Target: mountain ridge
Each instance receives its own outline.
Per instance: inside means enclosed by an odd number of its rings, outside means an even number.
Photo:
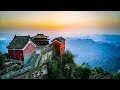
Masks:
[[[113,63],[115,61],[116,62],[120,61],[119,58],[120,60],[120,46],[117,46],[107,42],[94,41],[93,39],[82,39],[80,38],[76,39],[72,39],[68,38],[70,39],[66,39],[66,45],[67,49],[71,50],[74,54],[78,55],[78,57],[76,57],[76,63],[82,63],[86,62],[90,64],[92,66],[98,66],[102,67],[106,70],[113,72],[115,71],[116,73],[120,68],[120,66],[116,63],[112,66],[117,66],[112,68],[111,69],[112,64],[110,60],[112,60]],[[105,67],[105,65],[107,66],[109,67]]]

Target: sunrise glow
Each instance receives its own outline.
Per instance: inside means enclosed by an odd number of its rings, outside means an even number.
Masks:
[[[1,27],[29,27],[44,28],[59,29],[63,28],[76,27],[85,27],[83,28],[90,27],[94,27],[111,26],[118,25],[120,24],[120,20],[115,18],[114,16],[110,15],[106,16],[108,15],[100,16],[99,13],[101,12],[95,13],[97,12],[80,12],[70,11],[72,12],[68,11],[69,12],[65,11],[64,12],[62,11],[56,11],[58,12],[53,11],[48,13],[43,12],[39,12],[32,14],[33,13],[32,11],[31,16],[29,13],[31,12],[26,13],[28,12],[22,12],[18,11],[20,12],[14,12],[14,14],[19,13],[21,13],[20,15],[18,14],[16,16],[12,16],[12,17],[6,14],[6,12],[0,12],[0,19],[1,17],[0,26]],[[5,14],[5,16],[2,16],[1,14],[4,13],[3,15]],[[13,12],[8,12],[11,13]],[[44,14],[41,14],[42,13]]]
[[[3,28],[1,29],[0,30],[2,32],[19,33],[24,34],[29,32],[30,34],[40,32],[45,33],[51,35],[68,35],[85,34],[93,34],[116,33],[116,34],[120,33],[120,28],[119,30],[120,24],[120,12],[118,11],[0,11],[0,28]],[[7,27],[7,30],[5,30],[6,29]],[[3,29],[4,27],[4,30]],[[26,30],[27,29],[29,30]]]

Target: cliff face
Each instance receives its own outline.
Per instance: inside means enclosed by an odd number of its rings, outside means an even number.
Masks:
[[[19,75],[13,78],[14,79],[40,79],[44,76],[43,75],[47,74],[47,72],[46,65],[43,65],[43,66],[35,68],[29,71],[28,72],[21,75]]]

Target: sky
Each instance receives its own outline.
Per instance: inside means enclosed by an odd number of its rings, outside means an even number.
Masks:
[[[5,33],[18,34],[26,34],[33,35],[37,33],[44,33],[48,35],[55,36],[73,36],[83,34],[120,34],[120,11],[0,11],[0,33]]]

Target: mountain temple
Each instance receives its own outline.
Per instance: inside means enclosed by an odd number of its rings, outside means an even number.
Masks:
[[[13,39],[9,44],[7,47],[8,49],[8,54],[9,54],[11,58],[10,59],[14,61],[19,61],[28,62],[29,58],[32,56],[34,57],[34,55],[40,55],[44,54],[45,51],[46,53],[50,51],[48,50],[53,50],[51,51],[55,52],[56,56],[60,57],[64,53],[65,47],[65,39],[61,37],[56,38],[51,41],[52,42],[50,45],[49,41],[48,36],[46,36],[43,34],[37,34],[36,36],[32,37],[28,36],[30,35],[26,36],[17,36],[15,35]],[[37,58],[38,57],[35,57],[35,61]],[[46,55],[45,58],[47,57]]]
[[[65,39],[63,37],[59,37],[57,38],[56,38],[51,41],[53,45],[53,51],[55,52],[56,56],[62,56],[63,52],[64,54],[65,46]]]
[[[36,44],[31,40],[30,36],[17,36],[15,35],[12,41],[11,40],[11,44],[10,42],[8,46],[7,45],[8,51],[9,56],[10,54],[11,59],[15,60],[19,60],[23,61],[28,59],[32,54],[33,53],[35,52],[36,48]]]
[[[33,40],[37,46],[42,46],[50,44],[49,43],[49,39],[48,38],[50,37],[43,35],[45,34],[37,34],[37,35],[33,37]]]

